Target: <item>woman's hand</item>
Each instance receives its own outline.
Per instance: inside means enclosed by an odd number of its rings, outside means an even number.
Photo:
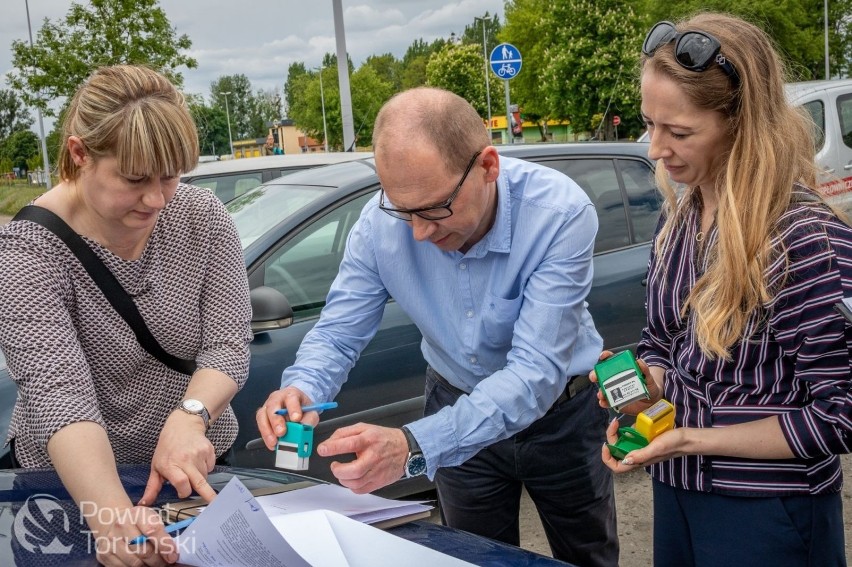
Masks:
[[[652,406],[662,398],[662,393],[656,381],[653,377],[649,367],[642,359],[636,359],[639,367],[645,378],[646,387],[650,397],[649,399],[639,400],[621,408],[619,413],[630,415],[637,415]],[[599,405],[603,408],[607,409],[611,408],[605,396],[598,386],[596,393]],[[599,361],[605,360],[613,356],[613,351],[604,350],[599,357]],[[593,369],[589,375],[590,381],[597,386],[598,382],[597,375]]]
[[[677,428],[665,432],[656,437],[645,447],[629,452],[621,462],[613,457],[607,445],[602,446],[602,459],[605,465],[616,473],[626,472],[638,467],[643,467],[688,454],[685,450],[686,444],[686,436],[691,428]],[[606,434],[608,443],[614,445],[618,440],[619,421],[615,418],[608,426]]]
[[[184,498],[190,496],[193,490],[208,502],[213,500],[217,494],[207,482],[207,474],[214,469],[216,459],[215,450],[211,442],[207,439],[203,421],[197,416],[188,414],[180,410],[175,410],[168,418],[161,433],[153,456],[150,475],[145,491],[139,505],[150,505],[155,501],[166,479],[175,487],[179,497]]]
[[[136,566],[140,565],[159,566],[176,563],[179,557],[176,542],[166,533],[159,515],[152,509],[140,506],[124,508],[101,508],[86,518],[93,537],[98,562],[106,566]],[[148,539],[143,543],[134,545],[129,543],[140,535],[145,535]]]

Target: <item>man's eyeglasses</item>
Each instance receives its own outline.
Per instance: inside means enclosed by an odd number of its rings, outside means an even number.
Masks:
[[[461,179],[447,200],[439,204],[427,207],[411,209],[399,209],[390,207],[385,205],[385,192],[382,187],[381,191],[379,208],[391,216],[406,221],[411,221],[414,214],[426,220],[440,220],[450,217],[453,213],[451,205],[458,195],[462,187],[476,160],[482,152],[482,149],[473,155],[464,172]]]
[[[721,44],[718,39],[707,33],[699,31],[690,31],[679,34],[672,23],[667,21],[661,21],[653,26],[646,36],[642,48],[643,54],[651,58],[659,48],[675,40],[675,59],[683,68],[697,72],[704,72],[712,63],[716,62],[731,79],[735,86],[740,85],[740,78],[734,67],[724,56],[720,54]]]

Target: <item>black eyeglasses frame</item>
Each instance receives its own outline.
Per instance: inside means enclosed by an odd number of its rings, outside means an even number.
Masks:
[[[475,153],[469,162],[460,180],[448,198],[443,202],[432,206],[410,209],[400,209],[389,207],[385,205],[385,191],[383,187],[380,188],[380,199],[379,208],[389,215],[395,218],[406,221],[411,221],[414,215],[429,221],[441,220],[449,217],[453,215],[451,205],[458,195],[477,159],[481,155],[484,150],[480,150]],[[438,211],[442,209],[442,213],[428,214],[431,211]]]
[[[674,53],[675,59],[681,67],[694,72],[702,72],[708,69],[713,62],[717,63],[723,71],[732,81],[735,87],[739,86],[740,78],[734,66],[726,57],[721,54],[721,42],[711,34],[702,31],[692,30],[681,33],[677,31],[674,24],[668,21],[660,21],[649,30],[642,45],[642,53],[648,57],[652,57],[659,48],[673,41],[675,42]],[[696,59],[683,42],[692,40],[694,35],[708,42],[712,49],[706,50],[700,59]],[[653,47],[649,44],[655,33],[660,34]],[[690,60],[684,61],[681,56],[686,56]]]

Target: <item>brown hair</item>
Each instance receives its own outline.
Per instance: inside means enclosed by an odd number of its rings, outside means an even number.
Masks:
[[[432,87],[419,87],[399,93],[393,97],[380,109],[375,122],[373,133],[374,151],[379,154],[385,147],[398,144],[403,138],[410,140],[412,136],[434,147],[438,151],[449,172],[462,173],[473,155],[491,144],[484,122],[473,107],[466,100],[452,92]]]
[[[79,166],[74,163],[67,146],[68,136],[77,136],[82,140],[88,154],[95,159],[107,156],[115,157],[122,172],[134,175],[176,176],[196,167],[198,159],[198,141],[196,127],[186,105],[184,97],[164,76],[147,67],[134,65],[118,65],[97,69],[76,92],[68,108],[62,127],[62,143],[59,156],[59,174],[62,179],[75,180],[79,174]]]
[[[772,230],[791,203],[793,185],[797,182],[812,188],[816,186],[813,126],[803,111],[789,106],[784,92],[785,68],[769,37],[757,27],[738,18],[722,14],[702,13],[676,25],[678,33],[697,29],[715,36],[721,42],[721,53],[737,70],[741,82],[737,86],[716,63],[700,74],[681,67],[674,58],[674,41],[660,47],[653,56],[641,58],[642,73],[650,69],[676,82],[688,100],[697,107],[722,113],[726,118],[731,142],[729,150],[718,157],[716,182],[718,243],[710,253],[708,266],[684,302],[683,315],[692,310],[699,346],[707,355],[729,358],[731,346],[744,337],[750,316],[773,298],[763,274],[770,262],[785,251],[771,249]],[[678,200],[676,191],[663,168],[657,167],[657,182],[666,198],[667,218],[656,242],[657,253],[661,259],[672,249],[677,227],[692,201],[689,187],[686,197]],[[658,268],[665,269],[666,261],[660,261]]]

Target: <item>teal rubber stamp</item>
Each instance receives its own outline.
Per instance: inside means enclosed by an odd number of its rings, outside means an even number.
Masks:
[[[279,437],[277,448],[275,466],[279,468],[283,468],[293,470],[307,470],[309,465],[309,458],[312,452],[313,442],[313,426],[295,422],[288,422],[285,436]]]

